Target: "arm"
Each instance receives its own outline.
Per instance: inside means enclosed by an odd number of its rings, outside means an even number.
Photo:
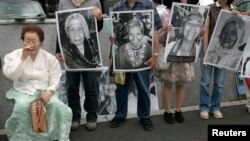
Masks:
[[[49,69],[49,81],[49,85],[47,89],[47,91],[43,92],[41,96],[42,100],[46,103],[48,102],[53,95],[55,91],[56,92],[58,90],[59,86],[60,80],[62,73],[60,66],[60,65],[57,59],[52,56],[47,56],[49,57],[48,61],[49,67],[48,65]]]
[[[21,73],[23,69],[23,61],[21,59],[21,54],[17,53],[17,51],[14,51],[14,52],[7,54],[4,58],[3,74],[9,79],[12,80],[17,80],[21,75]]]
[[[208,17],[204,27],[204,35],[202,40],[203,46],[204,54],[206,54],[208,46],[208,41],[209,27],[210,17]]]
[[[103,26],[103,20],[102,11],[101,4],[99,0],[97,0],[96,4],[93,9],[93,13],[96,18],[97,18],[97,22],[98,32],[102,30]]]
[[[56,58],[60,61],[64,61],[64,59],[63,59],[59,45],[59,41],[57,37],[56,44],[56,55],[55,53]]]

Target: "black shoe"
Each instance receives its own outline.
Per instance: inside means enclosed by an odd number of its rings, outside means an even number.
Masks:
[[[115,128],[119,127],[120,124],[125,121],[125,118],[122,118],[115,116],[111,121],[109,125],[111,128]]]
[[[151,118],[141,118],[141,124],[143,125],[143,129],[146,131],[152,131],[153,129],[153,124],[151,120],[149,119]]]
[[[174,121],[173,116],[173,115],[170,111],[170,113],[164,112],[164,118],[165,122],[169,124],[173,124],[173,119]]]
[[[176,121],[180,123],[184,123],[184,118],[181,111],[177,112],[176,110],[175,113],[175,117]]]

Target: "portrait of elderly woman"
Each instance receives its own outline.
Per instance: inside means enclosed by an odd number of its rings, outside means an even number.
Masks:
[[[101,67],[100,52],[98,46],[97,34],[96,29],[92,29],[92,35],[90,32],[90,26],[95,25],[95,21],[94,17],[92,22],[87,20],[82,14],[76,12],[74,13],[70,13],[66,18],[64,23],[64,27],[61,25],[63,25],[62,21],[59,20],[59,31],[64,30],[66,35],[66,37],[65,38],[60,31],[62,37],[61,37],[60,41],[61,45],[60,45],[62,52],[63,50],[62,54],[65,59],[66,70],[67,69],[91,69]],[[88,25],[88,24],[92,24],[93,25]]]
[[[219,33],[215,32],[213,34],[211,38],[211,41],[209,45],[207,54],[205,58],[205,63],[209,63],[209,64],[225,68],[232,70],[237,70],[238,66],[240,63],[242,54],[246,44],[245,37],[246,32],[246,28],[245,21],[239,16],[232,16],[232,15],[223,22],[220,17],[223,17],[223,13],[221,13],[218,22],[220,23],[224,23],[220,31],[217,26],[214,31],[219,31]],[[227,13],[230,14],[232,13]]]
[[[125,41],[121,46],[117,46],[114,52],[114,58],[115,70],[118,70],[129,71],[148,68],[148,67],[149,66],[144,63],[152,56],[152,40],[149,35],[150,33],[145,34],[146,31],[149,27],[145,25],[147,24],[144,19],[144,22],[136,16],[131,16],[131,18],[126,22],[124,22],[125,32],[126,33],[123,38],[124,42]],[[147,14],[148,17],[151,14]],[[152,25],[151,28],[152,30]]]
[[[176,60],[177,56],[184,57],[186,57],[186,59],[180,59],[182,60],[181,62],[185,61],[186,62],[194,62],[196,54],[196,50],[198,50],[199,44],[199,40],[198,40],[203,24],[203,16],[198,12],[191,12],[186,16],[182,19],[180,34],[176,41],[168,43],[173,45],[171,50],[167,59],[169,63],[170,62],[179,62]]]
[[[170,23],[172,29],[168,34],[166,41],[164,57],[164,61],[169,62],[176,62],[181,63],[190,62],[194,62],[197,60],[199,52],[201,45],[201,32],[207,18],[209,9],[208,7],[202,6],[193,5],[181,3],[174,3],[171,8]]]

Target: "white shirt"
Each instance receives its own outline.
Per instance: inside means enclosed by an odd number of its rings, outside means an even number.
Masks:
[[[4,61],[3,72],[6,77],[14,81],[14,88],[19,91],[22,92],[32,95],[39,89],[42,90],[51,90],[55,91],[59,88],[59,84],[62,73],[59,62],[58,61],[53,55],[42,49],[39,50],[36,58],[34,62],[29,55],[24,61],[21,60],[22,50],[23,49],[18,49],[8,54],[4,57]]]

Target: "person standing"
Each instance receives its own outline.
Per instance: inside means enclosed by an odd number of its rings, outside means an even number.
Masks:
[[[164,107],[165,111],[163,115],[163,118],[167,124],[173,124],[175,116],[175,120],[179,123],[183,123],[185,120],[181,110],[185,95],[185,86],[186,86],[188,82],[192,81],[194,78],[194,70],[193,63],[177,63],[171,62],[169,67],[167,70],[155,71],[155,76],[159,77],[159,78],[163,83],[162,92],[164,103]],[[185,48],[188,42],[192,42],[190,47],[196,46],[194,40],[199,34],[201,32],[202,22],[202,17],[201,15],[196,13],[196,14],[191,12],[190,14],[183,18],[182,24],[182,28],[187,31],[183,31],[183,36],[185,35],[184,33],[186,33],[185,39],[183,38],[180,40],[187,40],[185,41],[180,41],[184,43],[180,44],[179,45],[178,40],[173,47],[178,47]],[[172,31],[172,25],[164,25],[164,27],[160,30],[159,35],[160,40],[161,38],[161,44],[165,44],[165,42],[169,32]],[[172,88],[174,84],[176,85],[175,92],[176,98],[175,111],[174,118],[171,110],[171,94]],[[174,1],[168,1],[164,3],[167,7],[166,12],[166,16],[161,16],[166,18],[161,20],[166,22],[163,23],[169,24],[168,23],[169,18],[167,15],[170,15],[171,8],[172,6],[172,2]],[[186,34],[192,30],[192,32],[196,31],[195,36],[189,36]],[[187,0],[181,0],[178,2],[183,3],[187,3]],[[192,25],[191,27],[187,26],[187,23]]]
[[[200,112],[200,117],[203,119],[209,119],[209,111],[216,118],[220,119],[224,117],[223,116],[220,110],[220,106],[222,95],[224,91],[224,80],[225,70],[220,68],[205,64],[203,64],[204,55],[206,54],[209,42],[211,38],[219,13],[221,9],[231,10],[231,5],[233,1],[234,0],[216,0],[218,1],[214,3],[209,5],[210,9],[209,15],[205,24],[205,33],[203,39],[203,48],[200,53],[201,57],[201,71],[200,92],[200,102],[199,106]],[[212,77],[214,80],[214,86],[212,91],[211,100],[210,99],[209,88],[211,80]],[[214,75],[213,77],[211,76]]]
[[[97,72],[90,71],[87,71],[83,72],[66,72],[66,81],[67,89],[68,103],[71,108],[73,112],[72,124],[71,129],[74,130],[78,129],[79,123],[80,125],[81,113],[80,97],[79,92],[80,80],[81,76],[84,83],[85,92],[84,109],[85,109],[87,113],[86,117],[87,121],[86,126],[87,130],[91,131],[96,129],[97,125],[96,123],[97,119],[98,104],[99,86],[99,73]],[[101,9],[101,5],[99,1],[100,0],[60,0],[59,6],[58,10],[64,10],[80,8],[93,7],[93,15],[96,17],[97,21],[98,31],[102,30],[103,24],[103,19]],[[63,61],[64,60],[60,52],[59,46],[57,44],[56,55],[57,59],[61,61]]]
[[[128,91],[131,80],[132,79],[134,79],[136,85],[138,90],[138,103],[137,114],[139,117],[144,130],[149,131],[153,130],[153,124],[149,117],[150,115],[150,99],[149,84],[150,84],[149,80],[149,76],[150,70],[142,70],[144,71],[134,72],[133,73],[129,72],[125,73],[125,80],[124,85],[119,84],[117,83],[116,95],[117,109],[115,116],[111,121],[109,126],[112,128],[117,128],[123,121],[124,123],[126,116],[127,118],[128,98]],[[113,8],[113,11],[125,11],[146,10],[153,9],[154,11],[154,26],[155,24],[154,31],[154,46],[152,55],[150,59],[144,63],[148,64],[154,69],[156,65],[156,62],[158,54],[158,49],[159,43],[158,34],[157,30],[162,27],[160,18],[157,12],[153,2],[150,0],[121,0],[115,4]]]

